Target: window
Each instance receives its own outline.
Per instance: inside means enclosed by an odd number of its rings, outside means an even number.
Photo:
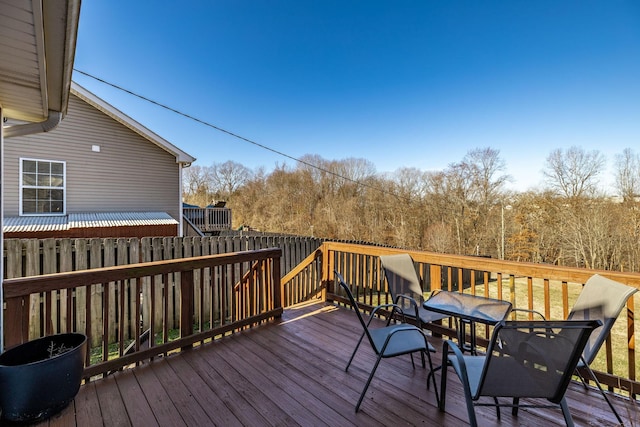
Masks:
[[[21,215],[32,215],[65,214],[65,171],[66,167],[65,162],[30,159],[21,159],[20,170],[21,181],[20,188],[20,199]]]

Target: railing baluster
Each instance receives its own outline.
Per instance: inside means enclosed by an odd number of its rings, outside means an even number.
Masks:
[[[134,309],[135,315],[134,322],[135,320],[134,336],[135,348],[134,346],[136,352],[140,351],[141,329],[142,326],[140,318],[141,314],[141,304],[142,288],[142,284],[143,278],[138,276],[135,280],[135,305]]]
[[[106,281],[103,285],[102,299],[103,311],[102,337],[102,341],[103,361],[107,361],[109,354],[109,330],[110,298],[110,283]]]
[[[628,367],[628,378],[632,380],[636,380],[636,354],[635,345],[636,341],[635,334],[635,323],[634,306],[635,308],[634,298],[630,298],[627,302],[626,311],[626,324],[628,351],[627,365]],[[640,389],[635,391],[632,387],[629,391],[632,397],[636,399],[636,393],[640,391]]]
[[[148,342],[150,348],[155,346],[156,324],[156,275],[152,275],[150,278],[149,301],[144,303],[148,305],[149,309],[148,312],[150,317],[149,322],[149,331]]]
[[[169,338],[169,285],[169,273],[165,273],[163,276],[163,296],[162,300],[163,304],[163,331],[162,329],[163,343],[168,342]]]
[[[87,284],[84,295],[85,297],[85,308],[84,312],[85,316],[84,322],[85,326],[85,330],[84,332],[87,337],[87,343],[86,360],[85,364],[86,366],[90,365],[90,361],[91,351],[93,341],[92,330],[92,324],[91,317],[92,309],[91,305],[92,301],[92,293],[91,288],[95,285]]]
[[[527,276],[527,292],[528,296],[527,307],[530,311],[534,309],[533,280],[533,279],[530,275],[528,278]],[[532,315],[530,312],[529,317],[529,319],[532,319]]]
[[[550,282],[548,278],[543,279],[544,295],[544,312],[545,318],[550,319],[551,317],[551,309],[550,304],[551,300],[550,291]]]
[[[115,283],[119,290],[118,297],[119,302],[118,331],[118,353],[120,357],[124,354],[125,342],[125,312],[124,308],[126,299],[125,298],[125,281],[121,280]]]
[[[562,298],[563,314],[563,318],[567,319],[569,312],[568,291],[568,284],[566,281],[562,281]]]

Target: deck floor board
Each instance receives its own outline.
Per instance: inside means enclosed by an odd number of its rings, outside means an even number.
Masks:
[[[376,356],[364,342],[348,372],[344,368],[362,331],[353,312],[318,302],[287,308],[280,322],[271,323],[200,346],[192,350],[160,358],[135,368],[126,370],[82,386],[74,402],[61,413],[38,425],[45,426],[207,426],[211,425],[276,426],[351,426],[418,425],[458,426],[468,424],[462,388],[455,374],[451,373],[447,385],[447,406],[445,414],[438,410],[433,387],[426,389],[427,369],[423,369],[417,356],[415,370],[408,356],[382,360],[358,413],[353,410]],[[600,426],[615,425],[615,418],[597,391],[584,389],[579,382],[570,384],[566,397],[576,426]],[[497,420],[494,408],[476,408],[480,426],[563,426],[564,422],[559,409],[521,409],[517,417],[513,417],[507,407],[503,408],[501,421]],[[640,410],[637,404],[624,398],[612,397],[617,408],[630,426],[638,425]],[[432,355],[434,366],[441,363],[441,341],[434,338],[430,340],[437,351]],[[440,373],[436,377],[439,388]]]

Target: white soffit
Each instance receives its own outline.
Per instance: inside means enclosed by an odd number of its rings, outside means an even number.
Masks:
[[[65,113],[67,107],[77,32],[80,7],[80,0],[0,0],[0,101],[5,117],[32,122],[39,122],[48,119],[49,110]]]

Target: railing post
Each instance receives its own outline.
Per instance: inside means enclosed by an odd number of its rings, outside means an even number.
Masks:
[[[194,275],[192,270],[181,272],[180,295],[180,335],[182,339],[193,334],[194,304],[193,298],[194,290],[194,285],[193,281]],[[189,346],[185,348],[191,348]]]
[[[515,277],[512,273],[509,276],[509,285],[510,297],[510,301],[513,307],[516,307],[516,292],[515,281]]]
[[[3,330],[4,334],[4,348],[7,349],[22,343],[28,341],[29,322],[28,309],[28,303],[29,299],[24,297],[17,298],[5,299],[6,306],[4,313],[4,326]],[[25,309],[25,304],[27,305]]]
[[[204,229],[205,231],[209,231],[210,230],[210,226],[211,220],[210,222],[211,209],[209,208],[205,208],[204,211],[204,222],[205,220]]]
[[[332,272],[334,269],[334,258],[329,256],[329,251],[327,243],[322,243],[321,248],[321,272],[322,276],[321,278],[322,300],[326,302],[328,293],[334,293],[335,291],[332,287],[333,283],[331,282],[329,278],[332,277]]]
[[[285,301],[284,288],[281,278],[280,255],[272,259],[273,264],[272,269],[272,277],[274,289],[274,309],[283,308],[283,301]],[[279,314],[278,318],[282,316]]]
[[[431,265],[430,272],[430,289],[433,290],[438,289],[438,290],[442,289],[442,267],[439,265]]]
[[[636,370],[635,363],[636,359],[635,342],[635,330],[634,321],[635,317],[634,298],[632,297],[627,300],[626,312],[627,316],[627,328],[628,356],[628,378],[632,380],[636,380]],[[635,399],[635,394],[633,390],[629,391]]]

